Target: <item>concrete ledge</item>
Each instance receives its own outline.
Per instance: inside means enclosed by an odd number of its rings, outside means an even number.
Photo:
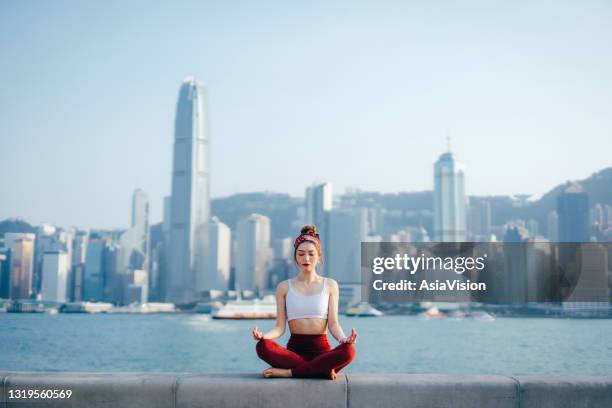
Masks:
[[[0,408],[19,407],[122,407],[130,408],[151,407],[189,408],[202,407],[372,407],[500,407],[612,407],[612,376],[593,377],[575,376],[558,377],[546,376],[522,376],[514,378],[507,376],[415,374],[358,374],[340,375],[336,381],[316,379],[262,379],[259,374],[115,373],[82,373],[0,372],[2,388],[0,395]],[[71,399],[9,399],[8,390],[31,390],[36,389],[71,389],[73,393]]]
[[[6,407],[25,407],[29,406],[44,407],[115,407],[153,408],[174,407],[174,402],[176,376],[134,373],[9,373],[6,378],[3,393],[5,400]],[[68,399],[9,399],[9,392],[11,390],[72,390],[72,396]]]
[[[520,393],[521,407],[529,408],[533,407],[544,408],[589,407],[604,407],[602,406],[612,407],[612,381],[610,377],[582,377],[578,376],[569,378],[563,377],[520,376],[516,378],[520,385]]]
[[[407,374],[380,375],[374,374],[349,375],[349,393],[348,406],[353,407],[451,407],[461,408],[466,407],[513,408],[517,406],[518,390],[516,382],[508,377],[498,376],[461,375]]]
[[[298,407],[310,407],[314,408],[327,407],[345,408],[347,392],[345,376],[339,376],[336,381],[312,379],[263,379],[260,374],[246,374],[242,375],[228,374],[208,374],[183,377],[179,378],[177,391],[176,408],[217,407],[277,407],[281,408]]]

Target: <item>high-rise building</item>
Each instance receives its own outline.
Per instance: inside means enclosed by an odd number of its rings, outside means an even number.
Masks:
[[[86,301],[102,301],[104,297],[105,274],[104,267],[104,256],[106,243],[103,239],[95,237],[90,237],[87,247],[83,274],[82,291],[82,299]]]
[[[350,209],[333,209],[329,214],[328,252],[326,253],[323,262],[328,266],[329,276],[337,281],[340,289],[340,300],[344,303],[357,300],[360,294],[361,284],[361,242],[367,240],[368,224],[367,208],[352,208]]]
[[[488,241],[491,229],[491,209],[490,200],[483,199],[470,204],[470,222],[471,240],[478,241]]]
[[[37,228],[35,249],[33,283],[33,289],[35,293],[41,292],[43,260],[45,253],[50,252],[56,252],[60,251],[66,253],[68,257],[68,264],[70,270],[72,258],[72,250],[73,242],[76,233],[75,229],[64,230],[48,224],[44,224]]]
[[[333,201],[332,184],[328,182],[320,184],[315,184],[309,187],[307,187],[305,197],[305,220],[307,224],[314,224],[318,226],[324,224],[327,213],[333,208]]]
[[[41,299],[44,300],[59,302],[66,302],[68,299],[67,295],[68,283],[68,273],[70,269],[69,257],[67,252],[61,251],[48,251],[43,255],[42,270]]]
[[[179,92],[176,112],[175,127],[170,218],[170,245],[168,277],[166,295],[168,301],[183,302],[193,300],[197,292],[204,289],[206,278],[206,261],[208,249],[208,240],[207,225],[210,215],[208,140],[208,125],[206,91],[202,83],[191,76],[184,80]]]
[[[559,242],[590,242],[589,231],[589,202],[588,195],[580,185],[576,183],[571,183],[557,196],[557,212],[559,216]]]
[[[547,216],[547,236],[550,242],[557,242],[559,234],[558,232],[559,224],[559,218],[557,213],[555,210],[551,210]]]
[[[590,224],[596,228],[600,228],[603,226],[604,220],[604,210],[601,204],[600,203],[596,203],[590,210]]]
[[[466,238],[466,200],[464,188],[464,165],[455,159],[450,151],[441,155],[434,165],[434,240],[440,242],[463,242]]]
[[[267,269],[271,260],[270,235],[270,219],[264,215],[258,214],[252,214],[238,222],[236,230],[236,235],[235,256],[236,268],[235,285],[236,289],[245,290],[251,290],[255,289],[264,290],[268,289],[266,283],[267,282],[266,275]]]
[[[328,240],[328,216],[333,207],[333,198],[332,185],[329,181],[328,183],[314,184],[306,189],[305,196],[305,220],[306,224],[312,224],[316,225],[318,233],[322,242],[322,249],[324,257],[328,250],[327,244]],[[329,273],[325,263],[320,273],[324,275],[329,275]]]
[[[7,233],[4,235],[5,247],[11,249],[10,280],[10,299],[26,299],[31,297],[33,293],[33,274],[35,235],[30,233]]]
[[[0,299],[8,299],[10,296],[10,288],[11,258],[12,250],[9,248],[0,248]]]
[[[149,245],[147,259],[149,295],[149,301],[157,302],[162,301],[165,297],[163,293],[165,278],[166,252],[166,248],[163,232],[163,224],[161,223],[151,225],[149,237]]]
[[[118,255],[118,264],[117,268],[119,273],[127,274],[134,270],[139,270],[143,268],[146,257],[147,251],[149,227],[148,223],[149,209],[149,204],[147,195],[140,189],[136,189],[133,194],[132,198],[131,227],[123,232],[120,237],[119,242],[120,247]]]
[[[209,226],[209,236],[210,254],[208,258],[207,273],[208,275],[205,290],[227,290],[229,281],[230,269],[231,243],[231,231],[229,227],[223,223],[218,218],[213,217]]]
[[[134,228],[138,230],[142,236],[146,236],[145,235],[148,229],[149,213],[149,202],[148,197],[144,191],[140,189],[137,189],[133,192],[132,203],[131,228]]]
[[[72,243],[71,268],[69,275],[68,284],[69,291],[68,296],[70,301],[80,301],[82,298],[82,294],[84,275],[84,267],[89,237],[88,231],[75,231],[74,238]]]

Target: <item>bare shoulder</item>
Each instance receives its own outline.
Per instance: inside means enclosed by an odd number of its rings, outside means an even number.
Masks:
[[[336,281],[334,279],[330,278],[326,278],[327,280],[327,285],[332,289],[338,290],[338,285]]]
[[[284,280],[278,283],[276,291],[277,291],[277,294],[286,294],[288,290],[288,281],[286,280]]]

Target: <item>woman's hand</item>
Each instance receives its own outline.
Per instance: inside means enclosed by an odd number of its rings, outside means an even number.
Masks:
[[[350,335],[340,340],[341,345],[343,343],[353,344],[356,343],[357,333],[355,329],[353,328]]]
[[[262,332],[258,330],[257,326],[255,326],[252,332],[254,340],[258,341],[264,338],[263,334]]]

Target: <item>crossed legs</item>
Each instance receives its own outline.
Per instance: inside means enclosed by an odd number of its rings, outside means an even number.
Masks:
[[[322,353],[310,360],[306,360],[296,353],[289,350],[272,340],[262,339],[256,344],[256,350],[259,357],[275,368],[290,370],[290,372],[270,372],[272,377],[276,374],[286,374],[286,376],[301,377],[299,378],[324,376],[334,379],[336,373],[346,366],[354,359],[356,351],[352,344],[344,343],[331,350]]]

